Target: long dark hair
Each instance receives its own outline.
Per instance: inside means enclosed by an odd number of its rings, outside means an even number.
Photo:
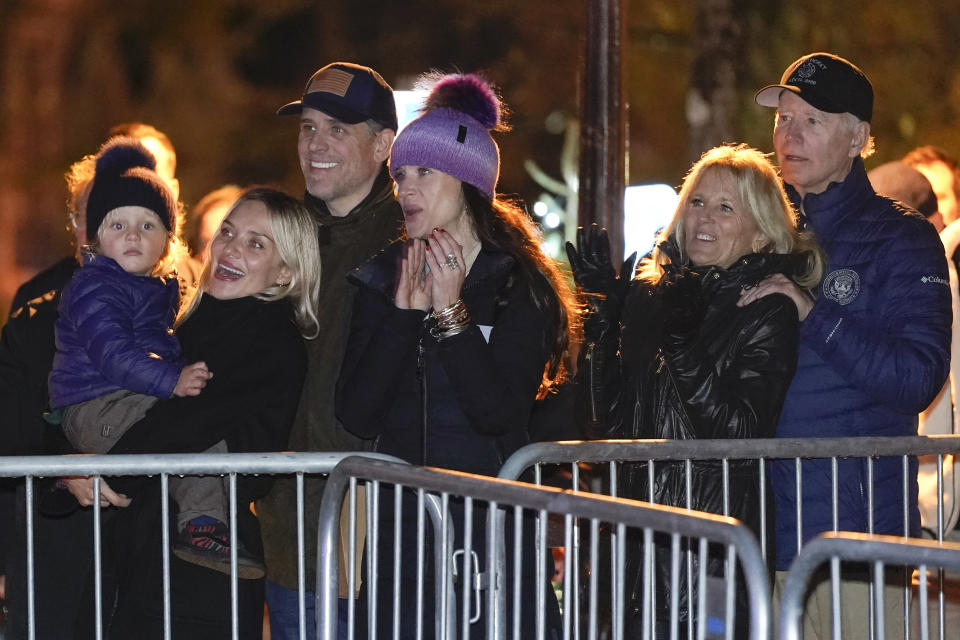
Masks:
[[[567,374],[565,359],[570,344],[578,342],[581,325],[579,309],[574,294],[556,262],[544,254],[540,246],[541,237],[538,230],[523,208],[517,203],[497,195],[492,201],[470,184],[462,183],[465,199],[478,237],[483,244],[505,252],[516,260],[523,281],[529,283],[530,295],[535,307],[549,318],[546,340],[549,355],[538,397],[542,397],[555,385],[563,381]]]

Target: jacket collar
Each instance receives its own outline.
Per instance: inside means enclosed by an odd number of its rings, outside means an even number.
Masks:
[[[359,224],[374,214],[381,204],[394,197],[394,183],[388,172],[386,164],[384,164],[377,176],[369,194],[345,216],[333,216],[324,201],[306,191],[303,202],[313,211],[321,225],[332,227]]]
[[[803,229],[809,223],[820,238],[830,237],[833,227],[849,214],[860,209],[860,204],[876,194],[869,181],[862,159],[858,157],[854,160],[850,171],[841,183],[831,183],[823,192],[816,194],[807,194],[803,199],[789,183],[785,187],[790,201],[800,215],[799,227]]]
[[[405,240],[401,239],[393,242],[376,255],[360,265],[347,275],[348,280],[375,290],[392,300],[395,294],[397,272],[398,272]],[[487,245],[483,245],[467,276],[463,286],[464,291],[474,288],[487,281],[504,277],[513,267],[515,260],[512,256]]]
[[[781,273],[792,279],[802,274],[806,266],[806,254],[778,254],[765,252],[748,254],[741,257],[726,269],[716,266],[696,266],[680,263],[680,252],[674,236],[659,245],[660,250],[670,257],[672,261],[662,266],[663,275],[661,282],[666,284],[686,275],[701,278],[711,287],[721,285],[733,284],[739,286],[754,285],[765,277],[774,273]]]
[[[117,277],[138,278],[145,282],[156,283],[164,286],[168,285],[171,281],[176,281],[175,275],[162,276],[140,275],[127,272],[113,259],[105,255],[85,251],[81,253],[83,267],[93,267],[107,272]]]
[[[803,273],[806,263],[806,254],[798,254],[754,253],[743,256],[727,269],[712,266],[711,270],[718,275],[718,280],[732,283],[739,286],[754,285],[767,276],[776,273],[781,273],[792,279]]]

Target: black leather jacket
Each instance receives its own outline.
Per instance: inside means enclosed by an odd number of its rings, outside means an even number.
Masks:
[[[775,272],[793,274],[803,258],[772,254],[747,254],[728,269],[667,265],[660,281],[655,284],[636,280],[630,286],[619,324],[582,350],[579,375],[584,393],[580,405],[590,438],[663,438],[668,439],[773,437],[779,412],[797,363],[798,315],[794,304],[786,295],[769,295],[743,308],[736,305],[742,289]],[[688,497],[684,462],[655,463],[654,486],[649,488],[647,464],[624,464],[619,478],[620,496],[720,514],[724,513],[722,473],[720,462],[693,462]],[[759,532],[759,478],[756,463],[730,461],[729,513]],[[658,607],[669,607],[670,556],[658,549]],[[637,598],[641,596],[640,546],[628,545],[627,580]],[[686,619],[686,571],[681,571],[681,619]],[[711,557],[708,573],[722,566],[722,558],[715,564]]]

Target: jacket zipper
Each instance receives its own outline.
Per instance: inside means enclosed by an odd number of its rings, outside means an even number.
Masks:
[[[659,364],[658,362],[657,374],[660,374],[665,369],[669,379],[675,393],[682,416],[689,431],[695,435],[696,431],[693,427],[693,423],[688,415],[682,395],[680,394],[679,387],[675,375],[661,351],[658,355]]]
[[[590,418],[592,424],[597,424],[598,420],[596,390],[594,384],[594,375],[593,360],[595,345],[597,343],[589,342],[586,351],[584,358],[587,365],[587,375],[588,379],[587,383],[590,391]]]
[[[425,349],[423,343],[423,334],[421,333],[417,345],[417,378],[420,384],[420,398],[421,402],[420,411],[421,440],[420,444],[421,452],[421,465],[426,466],[427,462],[427,388],[425,372]]]

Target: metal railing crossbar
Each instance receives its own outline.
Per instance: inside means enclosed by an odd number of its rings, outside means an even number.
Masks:
[[[584,462],[628,462],[701,460],[705,461],[758,459],[827,458],[852,458],[960,454],[960,435],[934,435],[929,436],[881,437],[735,439],[713,439],[667,440],[663,439],[568,441],[530,444],[514,452],[502,467],[498,477],[505,479],[517,479],[527,469],[537,464],[558,464]]]

